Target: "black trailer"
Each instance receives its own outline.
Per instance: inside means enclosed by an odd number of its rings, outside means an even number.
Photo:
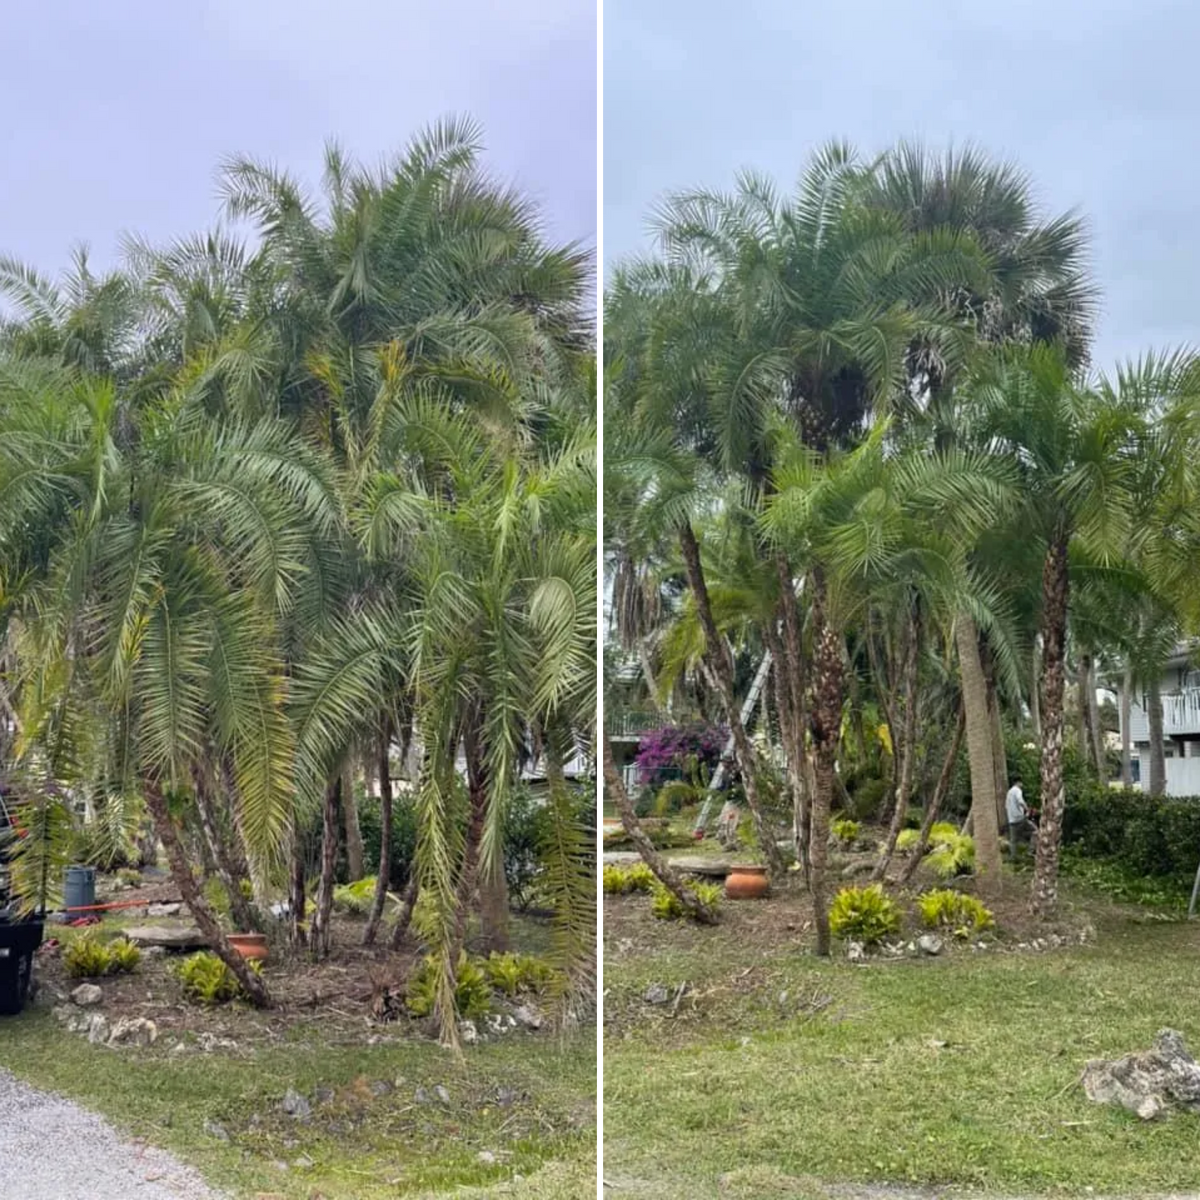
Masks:
[[[29,995],[32,980],[34,956],[42,942],[44,933],[44,905],[31,915],[12,891],[9,863],[14,842],[21,834],[14,824],[11,810],[4,796],[0,793],[0,1015],[13,1015],[21,1012]]]

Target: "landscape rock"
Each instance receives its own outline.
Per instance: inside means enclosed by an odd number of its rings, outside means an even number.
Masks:
[[[140,946],[161,946],[167,949],[199,949],[207,946],[207,941],[197,927],[179,925],[175,926],[159,926],[131,927],[126,932],[126,937]]]
[[[96,1012],[91,1014],[87,1030],[87,1039],[90,1044],[103,1045],[110,1039],[110,1027],[107,1019],[102,1013]]]
[[[917,947],[922,954],[929,956],[936,956],[942,953],[944,946],[942,939],[932,934],[924,934],[917,939]]]
[[[859,942],[851,941],[847,943],[846,952],[848,961],[856,963],[865,962],[867,957],[864,945]]]
[[[478,1152],[477,1158],[480,1163],[486,1165],[492,1165],[497,1162],[497,1158],[494,1152],[486,1150]]]
[[[182,909],[182,903],[153,903],[147,906],[146,915],[153,918],[158,917],[173,917],[179,915]]]
[[[302,1119],[310,1117],[312,1111],[310,1102],[292,1088],[288,1088],[281,1102],[281,1107],[284,1112],[294,1117]]]
[[[314,1096],[315,1101],[320,1104],[324,1104],[332,1102],[335,1098],[335,1092],[333,1088],[326,1086],[320,1086],[315,1089]]]
[[[103,998],[102,989],[97,985],[89,983],[84,983],[77,986],[70,994],[72,1002],[80,1007],[87,1007],[99,1004]]]
[[[1164,1115],[1172,1106],[1200,1113],[1200,1066],[1188,1052],[1182,1035],[1172,1029],[1163,1029],[1156,1035],[1153,1048],[1144,1052],[1130,1054],[1114,1061],[1092,1060],[1085,1065],[1081,1083],[1088,1098],[1096,1103],[1115,1104],[1134,1113],[1143,1120],[1151,1120]]]
[[[393,1086],[390,1082],[382,1080],[378,1080],[370,1083],[370,1090],[373,1096],[379,1098],[389,1094],[394,1090]]]
[[[155,945],[145,946],[142,950],[142,957],[145,959],[153,959],[165,957],[168,949],[164,946]]]
[[[857,860],[852,861],[843,868],[840,873],[842,878],[850,879],[871,873],[874,869],[874,863],[868,860]]]
[[[445,1105],[449,1105],[451,1101],[450,1095],[447,1089],[442,1085],[437,1085],[434,1089],[434,1094],[439,1103]]]
[[[220,1037],[209,1031],[204,1031],[198,1035],[196,1041],[199,1048],[206,1053],[211,1053],[217,1050],[237,1050],[238,1046],[237,1042],[232,1039]]]
[[[465,1045],[473,1045],[477,1043],[479,1039],[479,1034],[476,1026],[474,1022],[468,1019],[458,1021],[458,1030],[461,1041]]]
[[[126,1045],[146,1048],[154,1044],[158,1037],[158,1028],[154,1021],[139,1017],[137,1018],[122,1018],[114,1025],[108,1040],[109,1045]]]
[[[532,1031],[538,1030],[542,1027],[544,1019],[540,1011],[534,1006],[530,1004],[518,1006],[513,1012],[513,1018],[523,1027]]]
[[[664,1004],[668,1002],[670,998],[670,993],[666,986],[660,983],[652,983],[645,991],[642,998],[647,1004],[657,1005]]]
[[[414,1095],[414,1101],[418,1104],[427,1104],[431,1102],[431,1097],[428,1091],[423,1087],[416,1087]]]

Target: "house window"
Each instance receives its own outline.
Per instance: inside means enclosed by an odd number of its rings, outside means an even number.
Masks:
[[[1183,680],[1183,687],[1191,689],[1200,689],[1200,669],[1193,668],[1186,671]]]
[[[1171,759],[1175,757],[1174,745],[1166,745],[1164,748],[1164,759]]]

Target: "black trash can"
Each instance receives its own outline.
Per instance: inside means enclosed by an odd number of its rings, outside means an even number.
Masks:
[[[28,997],[33,971],[33,957],[43,939],[44,925],[41,919],[15,922],[0,922],[0,1015],[15,1015],[22,1011]]]

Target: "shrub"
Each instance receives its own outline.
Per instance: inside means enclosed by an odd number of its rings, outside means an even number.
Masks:
[[[636,760],[640,782],[652,785],[659,784],[671,778],[682,778],[695,783],[708,776],[718,763],[726,737],[724,730],[717,726],[701,722],[682,725],[669,725],[646,733],[640,738]]]
[[[888,789],[887,780],[874,776],[866,776],[857,780],[853,789],[849,794],[851,802],[846,806],[849,816],[854,819],[869,820],[877,816],[887,795]]]
[[[687,807],[702,801],[704,796],[704,788],[683,780],[671,780],[664,784],[658,791],[653,804],[654,815],[662,817],[678,812]]]
[[[861,831],[861,826],[859,822],[848,818],[840,818],[831,822],[830,829],[834,837],[844,845],[852,845],[858,838]]]
[[[369,876],[349,884],[336,886],[334,890],[333,901],[335,910],[357,916],[365,915],[369,912],[374,901],[376,882],[376,876]]]
[[[690,915],[674,894],[669,891],[661,882],[655,880],[650,892],[651,898],[651,911],[654,916],[661,919],[681,919]],[[695,881],[688,881],[684,884],[703,903],[713,910],[719,907],[723,894],[723,889],[718,884]]]
[[[127,938],[114,939],[107,947],[112,960],[111,973],[132,973],[140,962],[141,952],[139,947]]]
[[[993,928],[995,924],[994,917],[990,910],[977,898],[951,889],[934,889],[919,895],[916,901],[923,922],[927,928],[944,928],[953,930],[956,936],[963,937]]]
[[[101,942],[93,935],[89,933],[75,938],[64,949],[62,957],[65,971],[70,978],[93,978],[105,975],[111,972],[113,964],[113,955],[108,945]]]
[[[123,884],[130,887],[136,887],[140,886],[143,880],[141,871],[134,868],[123,867],[117,870],[116,875],[117,879]]]
[[[939,878],[946,879],[973,872],[975,863],[975,846],[973,838],[968,835],[953,833],[938,840],[924,860]]]
[[[493,952],[482,966],[489,984],[493,989],[511,998],[521,992],[541,992],[555,980],[557,973],[547,962],[535,956],[513,953],[499,953]]]
[[[920,840],[920,832],[916,829],[902,829],[899,834],[896,841],[896,851],[901,854],[912,854],[916,849]]]
[[[455,1007],[457,1015],[464,1018],[477,1018],[487,1014],[491,1008],[491,989],[483,969],[463,953],[459,958],[455,995]],[[411,1016],[419,1018],[432,1015],[435,1007],[438,975],[442,965],[436,955],[428,955],[407,981],[405,1004]]]
[[[389,887],[399,892],[406,886],[415,849],[417,833],[417,821],[414,807],[393,781],[392,828],[389,849]],[[381,821],[381,806],[378,798],[366,796],[360,785],[356,785],[360,831],[362,838],[365,862],[373,872],[377,870],[380,859],[382,834]],[[319,831],[314,830],[314,838],[319,842]]]
[[[879,943],[884,937],[897,933],[901,925],[901,916],[896,904],[885,895],[880,883],[864,887],[851,887],[840,890],[835,897],[829,913],[830,928],[835,936],[869,945]]]
[[[931,847],[951,842],[959,836],[957,828],[952,822],[934,822],[930,829],[929,840]]]
[[[187,957],[175,968],[185,997],[189,1000],[207,1006],[212,1006],[232,1000],[240,994],[241,988],[237,978],[226,964],[213,952],[203,951]],[[256,960],[247,962],[248,967],[257,973],[261,973],[261,964]]]
[[[657,879],[648,865],[643,862],[637,862],[626,867],[609,863],[603,867],[603,890],[610,894],[625,894],[631,892],[649,892]]]

